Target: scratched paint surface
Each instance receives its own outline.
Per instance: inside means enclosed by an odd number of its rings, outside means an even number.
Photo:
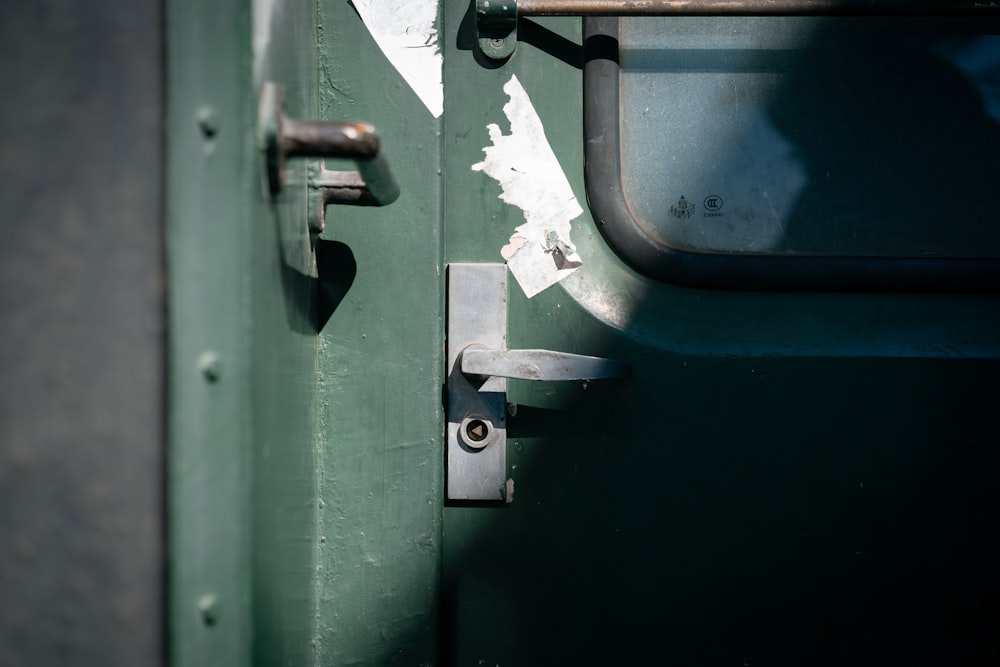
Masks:
[[[348,263],[337,264],[338,280],[351,286],[321,333],[318,366],[317,496],[319,541],[317,548],[315,665],[436,665],[443,467],[441,455],[442,291],[439,177],[436,172],[441,123],[432,117],[365,31],[351,7],[346,1],[319,3],[323,32],[318,63],[329,76],[323,85],[348,92],[329,96],[324,119],[358,118],[376,125],[403,193],[397,202],[385,207],[330,207],[324,241],[343,244],[356,264],[356,275],[342,272]],[[400,18],[397,27],[405,31],[403,15],[429,3],[396,3],[400,17],[384,15],[393,4],[355,2],[363,17],[377,5],[386,20]],[[431,49],[409,49],[413,55]],[[433,22],[434,11],[423,15]]]
[[[542,123],[525,89],[514,74],[503,88],[510,100],[502,109],[510,124],[510,134],[503,134],[497,123],[487,125],[492,146],[484,147],[485,159],[471,167],[475,171],[482,171],[500,183],[503,191],[498,198],[523,210],[525,223],[517,227],[508,244],[500,250],[518,284],[529,298],[567,277],[583,264],[570,239],[571,221],[584,213],[546,137]]]

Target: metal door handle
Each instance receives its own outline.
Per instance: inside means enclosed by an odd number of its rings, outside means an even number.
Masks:
[[[285,160],[296,157],[345,158],[353,160],[357,168],[355,172],[329,171],[321,167],[318,174],[309,180],[312,188],[320,191],[323,203],[343,203],[376,205],[380,206],[390,204],[398,198],[400,190],[382,150],[380,137],[372,125],[360,122],[303,121],[288,118],[284,113],[284,101],[282,87],[269,82],[262,87],[259,107],[258,126],[258,139],[264,155],[269,190],[273,196],[281,191],[285,180]]]
[[[952,16],[994,15],[1000,13],[1000,2],[992,0],[512,0],[476,0],[476,21],[480,48],[489,58],[500,59],[510,57],[516,45],[517,20],[519,16],[801,16],[921,15]]]
[[[596,357],[539,349],[507,349],[507,265],[489,264],[450,264],[448,268],[447,381],[447,498],[460,501],[512,501],[513,483],[507,477],[506,448],[507,379],[554,381],[624,378],[630,374],[630,364]]]
[[[464,374],[485,377],[500,377],[525,380],[552,381],[589,380],[625,378],[630,374],[630,365],[626,363],[597,357],[538,349],[505,350],[501,349],[487,349],[471,346],[462,351],[461,369]]]

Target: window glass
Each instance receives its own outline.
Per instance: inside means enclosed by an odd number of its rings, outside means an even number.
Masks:
[[[621,179],[623,192],[634,219],[657,241],[678,250],[702,253],[827,256],[1000,258],[1000,33],[995,19],[781,18],[632,18],[619,21]]]

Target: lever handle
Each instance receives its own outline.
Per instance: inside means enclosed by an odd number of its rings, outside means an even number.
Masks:
[[[258,122],[258,136],[265,158],[269,189],[272,195],[280,192],[284,184],[286,159],[296,157],[328,157],[353,159],[357,167],[357,172],[330,172],[323,170],[322,176],[331,183],[319,183],[317,187],[328,187],[335,190],[345,188],[362,189],[374,205],[386,205],[398,199],[400,190],[381,148],[381,140],[374,127],[367,123],[351,122],[305,121],[291,119],[285,116],[283,92],[281,86],[268,82],[262,86]],[[335,192],[326,201],[338,199]]]
[[[453,263],[448,265],[447,284],[447,367],[446,490],[448,499],[462,501],[512,501],[513,483],[507,476],[507,378],[549,381],[584,380],[623,378],[630,374],[630,364],[595,357],[536,349],[507,349],[508,266],[497,263]]]
[[[631,368],[628,363],[596,357],[538,349],[503,350],[468,347],[461,354],[461,371],[468,375],[503,377],[515,379],[546,381],[593,380],[622,378],[630,376]]]

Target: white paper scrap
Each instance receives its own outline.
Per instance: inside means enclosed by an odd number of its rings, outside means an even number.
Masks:
[[[351,0],[354,6],[379,48],[436,119],[443,114],[443,57],[438,45],[438,32],[436,27],[438,0]]]
[[[510,123],[510,134],[504,135],[497,124],[488,124],[487,129],[493,145],[484,147],[485,160],[472,166],[473,171],[482,171],[499,182],[503,191],[499,198],[522,209],[526,222],[516,228],[508,244],[500,250],[518,284],[529,298],[572,274],[582,263],[570,239],[571,221],[580,216],[583,212],[561,167],[547,140],[541,121],[526,92],[515,75],[503,88],[510,100],[502,109]]]

